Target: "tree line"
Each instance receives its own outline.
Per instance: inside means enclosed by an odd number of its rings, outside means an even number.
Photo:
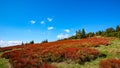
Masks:
[[[29,43],[23,43],[23,41],[21,45],[22,45],[26,44],[24,45],[29,44],[34,44],[35,43],[34,40],[30,41]],[[40,43],[48,43],[48,42],[47,38],[46,40],[44,40]]]
[[[117,25],[115,29],[111,27],[106,29],[105,31],[100,31],[100,30],[96,32],[92,32],[86,33],[85,29],[84,28],[81,30],[77,30],[75,35],[72,36],[66,39],[80,39],[89,37],[98,36],[111,37],[115,37],[120,38],[120,25]]]

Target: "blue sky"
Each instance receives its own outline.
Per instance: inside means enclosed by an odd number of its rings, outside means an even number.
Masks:
[[[19,41],[28,42],[32,40],[33,40],[36,42],[40,42],[43,40],[48,39],[49,41],[53,41],[58,39],[61,38],[70,36],[74,34],[76,30],[84,28],[87,31],[85,32],[90,32],[90,31],[94,32],[99,30],[103,30],[109,27],[114,27],[114,29],[116,25],[120,25],[120,1],[118,0],[0,0],[0,39],[3,43],[3,40],[8,41],[14,40],[15,41]]]

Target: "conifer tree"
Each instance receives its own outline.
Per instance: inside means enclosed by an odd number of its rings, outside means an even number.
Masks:
[[[85,38],[86,38],[86,34],[84,29],[82,29],[82,34],[81,32],[82,36],[80,37]]]
[[[120,30],[120,26],[118,24],[116,27],[116,32],[119,32]]]

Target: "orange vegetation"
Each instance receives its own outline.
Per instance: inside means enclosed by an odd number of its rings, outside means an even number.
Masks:
[[[110,44],[110,43],[109,39],[105,38],[99,38],[93,37],[95,38],[89,38],[78,40],[64,40],[52,42],[47,43],[35,44],[31,44],[21,45],[9,47],[1,48],[0,51],[5,51],[10,50],[12,51],[6,52],[1,56],[3,57],[10,60],[10,62],[13,68],[56,68],[53,66],[49,64],[52,62],[62,62],[67,60],[71,60],[76,63],[85,63],[83,62],[94,60],[96,58],[101,56],[102,54],[96,49],[90,47],[96,47],[102,45],[106,45]]]

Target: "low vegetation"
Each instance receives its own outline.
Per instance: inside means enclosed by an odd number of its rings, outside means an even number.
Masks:
[[[48,40],[45,40],[40,43],[36,44],[35,45],[34,41],[30,41],[30,43],[24,44],[22,43],[21,45],[13,46],[8,47],[0,48],[0,57],[1,55],[0,62],[0,68],[10,68],[10,66],[13,68],[120,68],[120,40],[118,39],[120,36],[120,27],[118,26],[115,28],[117,29],[109,28],[104,31],[99,31],[95,33],[91,32],[86,34],[84,29],[76,31],[76,35],[68,38],[53,42],[48,42]],[[11,63],[10,64],[10,65],[7,64]],[[118,38],[113,38],[116,37]]]
[[[64,40],[53,42],[37,44],[27,44],[23,46],[15,46],[3,48],[2,47],[1,52],[8,51],[8,52],[3,53],[1,57],[8,59],[9,59],[9,61],[13,68],[36,68],[38,67],[43,68],[47,66],[49,68],[55,68],[60,66],[56,66],[60,63],[64,63],[69,64],[74,63],[72,64],[77,64],[77,66],[80,66],[86,64],[87,62],[91,62],[97,60],[95,59],[101,58],[106,56],[106,54],[101,52],[96,48],[101,47],[101,45],[105,46],[106,48],[110,43],[111,45],[110,40],[111,39],[106,38],[102,38],[92,37],[94,38],[89,38],[78,40]]]
[[[120,68],[120,59],[104,59],[106,60],[101,60],[100,63],[100,68]]]

